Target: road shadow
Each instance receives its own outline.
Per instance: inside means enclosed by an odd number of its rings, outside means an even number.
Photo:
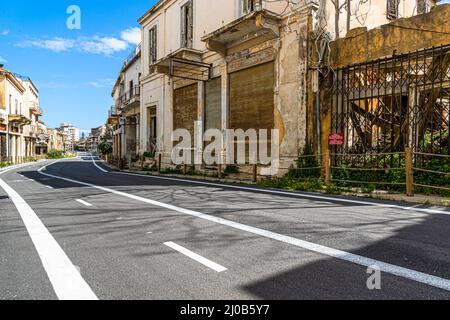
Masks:
[[[244,285],[241,289],[261,299],[270,300],[351,299],[450,299],[450,292],[417,282],[381,272],[381,290],[369,290],[367,286],[367,280],[372,273],[367,274],[367,267],[354,264],[350,262],[324,256],[320,260]],[[361,248],[349,251],[353,254],[377,260],[450,280],[450,217],[446,215],[433,214],[428,216],[420,223],[400,229],[395,235]]]

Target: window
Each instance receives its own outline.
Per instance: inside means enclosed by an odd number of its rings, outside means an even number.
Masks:
[[[193,44],[193,0],[189,0],[186,4],[181,7],[181,47],[188,48],[192,48]]]
[[[132,79],[129,83],[130,97],[129,96],[130,100],[134,95],[134,84]]]
[[[250,13],[254,11],[257,11],[262,9],[262,0],[240,0],[240,9],[241,15],[245,15]]]
[[[387,0],[387,19],[390,20],[394,20],[399,18],[399,6],[400,0]]]
[[[152,27],[149,32],[149,44],[150,60],[150,64],[154,64],[157,60],[157,27],[156,25]]]
[[[430,4],[428,0],[417,0],[417,14],[422,14],[426,13],[430,11]]]

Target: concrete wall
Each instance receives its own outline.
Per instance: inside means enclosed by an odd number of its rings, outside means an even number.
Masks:
[[[389,23],[390,21],[387,17],[387,0],[371,0],[361,4],[360,1],[352,1],[351,8],[350,25],[350,29],[361,27],[365,27],[371,29],[381,25]],[[400,0],[399,9],[399,18],[406,18],[417,15],[417,0]],[[326,13],[327,24],[326,29],[335,39],[335,11],[336,13],[334,5],[331,1],[326,0],[327,5],[325,13]],[[347,10],[345,6],[341,10],[339,22],[339,27],[340,37],[345,37],[347,32],[346,27],[347,21]],[[433,0],[427,0],[430,8],[436,2]],[[342,5],[346,0],[339,0]]]
[[[331,64],[334,68],[360,62],[368,61],[387,56],[391,56],[395,50],[396,53],[404,53],[415,50],[450,43],[450,4],[445,4],[433,8],[430,13],[419,15],[406,19],[400,19],[374,29],[368,31],[364,28],[352,30],[347,37],[331,43]]]

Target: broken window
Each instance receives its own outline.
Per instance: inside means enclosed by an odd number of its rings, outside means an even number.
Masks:
[[[422,14],[426,13],[430,11],[430,4],[428,0],[417,0],[417,14]]]
[[[241,15],[245,15],[254,11],[257,11],[262,9],[262,1],[260,0],[240,0],[240,9]]]
[[[152,27],[149,32],[149,44],[150,60],[150,64],[152,64],[156,62],[157,60],[157,27],[156,25]]]
[[[394,20],[399,18],[399,6],[400,0],[387,0],[387,19],[390,20]]]
[[[193,0],[189,0],[186,4],[181,7],[181,47],[188,48],[192,48],[193,46]]]

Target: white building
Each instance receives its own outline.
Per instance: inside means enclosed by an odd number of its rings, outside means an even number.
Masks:
[[[124,62],[112,91],[112,95],[114,102],[114,116],[115,114],[114,133],[113,153],[117,158],[126,159],[128,163],[139,153],[140,147],[139,143],[140,141],[140,86],[141,64],[141,46],[138,45]]]
[[[64,142],[65,151],[73,151],[75,147],[75,144],[80,141],[80,138],[79,129],[69,123],[62,123],[59,128],[56,129],[62,133],[63,133],[65,141]]]

